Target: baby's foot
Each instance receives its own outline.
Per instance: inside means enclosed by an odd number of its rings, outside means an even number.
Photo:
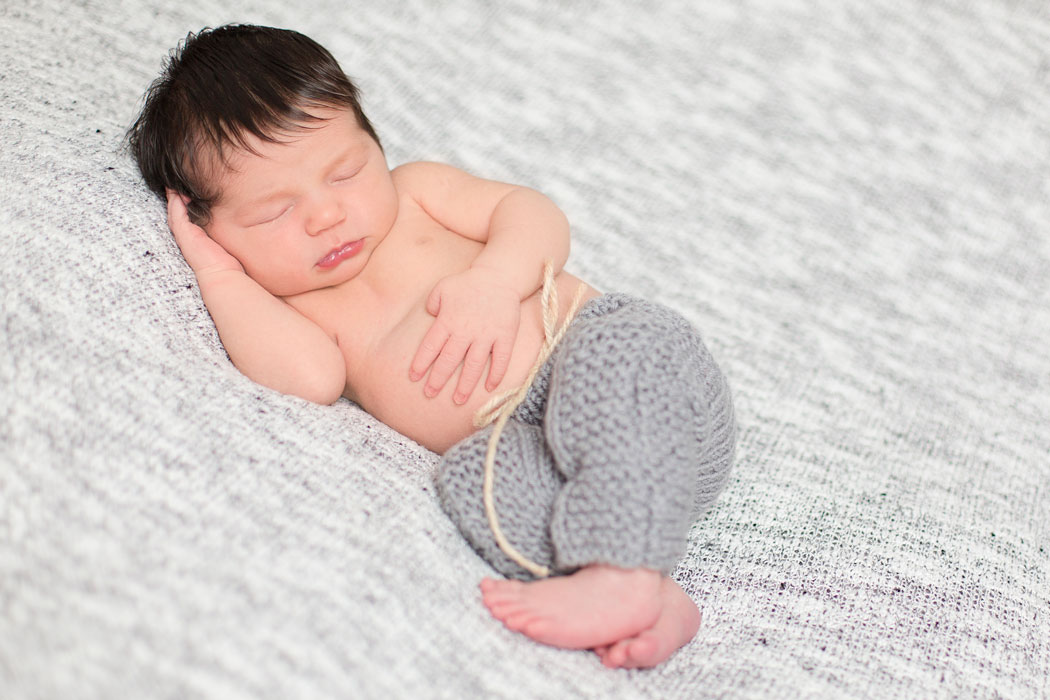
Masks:
[[[539,642],[563,648],[587,649],[632,637],[656,625],[661,609],[661,573],[645,569],[625,569],[603,565],[593,565],[581,569],[570,575],[524,583],[519,581],[483,579],[481,586],[484,603],[491,613],[509,629],[522,633]]]
[[[701,613],[689,597],[672,579],[664,577],[661,582],[661,612],[654,625],[635,636],[594,648],[603,664],[611,668],[630,668],[651,667],[663,662],[679,648],[689,642],[695,635],[701,621]]]

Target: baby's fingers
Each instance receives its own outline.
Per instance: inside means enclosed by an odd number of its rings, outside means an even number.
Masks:
[[[510,363],[513,346],[513,340],[497,340],[493,346],[492,351],[492,362],[489,371],[486,387],[487,391],[493,391],[500,383],[506,374]]]
[[[488,361],[489,352],[486,346],[474,343],[469,349],[463,362],[463,367],[453,400],[457,404],[464,404],[468,399],[477,385]]]
[[[167,207],[167,211],[169,226],[175,224],[181,227],[184,223],[190,225],[187,207],[184,198],[171,189],[166,189]]]
[[[423,393],[430,398],[437,396],[462,362],[469,349],[469,341],[462,340],[453,335],[445,343],[439,355],[434,361]]]
[[[168,225],[172,232],[178,245],[185,251],[187,244],[192,245],[194,240],[208,235],[199,227],[192,223],[189,219],[187,207],[182,196],[169,189],[167,193],[167,213]]]
[[[444,347],[450,336],[449,332],[440,322],[435,322],[431,326],[422,341],[410,365],[410,380],[414,382],[422,378],[427,372]]]

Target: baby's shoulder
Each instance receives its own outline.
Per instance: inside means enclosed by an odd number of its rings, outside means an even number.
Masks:
[[[450,180],[458,176],[463,172],[453,166],[438,162],[428,161],[417,161],[399,165],[391,171],[391,176],[398,191],[402,193],[423,192],[447,186]]]

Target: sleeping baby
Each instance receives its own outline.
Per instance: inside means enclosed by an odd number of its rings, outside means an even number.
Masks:
[[[229,25],[188,35],[148,90],[142,112],[128,134],[128,145],[148,186],[167,201],[169,226],[196,279],[225,349],[238,370],[266,387],[325,405],[345,397],[403,434],[441,455],[437,487],[443,506],[474,548],[505,578],[481,581],[483,603],[506,627],[547,645],[594,650],[609,667],[654,667],[691,639],[701,623],[698,607],[668,575],[684,552],[690,524],[711,505],[729,478],[736,430],[728,385],[695,329],[672,309],[624,294],[602,294],[563,269],[569,250],[569,224],[554,202],[532,189],[475,177],[449,165],[420,162],[389,169],[378,136],[359,105],[357,90],[328,51],[299,32],[247,25]]]

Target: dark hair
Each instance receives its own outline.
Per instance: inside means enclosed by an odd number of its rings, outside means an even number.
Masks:
[[[379,144],[379,138],[359,105],[359,92],[330,53],[315,41],[296,31],[236,23],[190,34],[172,51],[160,76],[148,87],[141,112],[124,139],[148,187],[163,199],[167,188],[189,197],[188,209],[192,222],[205,224],[220,193],[207,176],[211,165],[228,163],[225,154],[232,147],[252,152],[247,135],[277,143],[277,134],[303,128],[306,123],[320,119],[307,110],[320,107],[351,109],[360,127]]]

